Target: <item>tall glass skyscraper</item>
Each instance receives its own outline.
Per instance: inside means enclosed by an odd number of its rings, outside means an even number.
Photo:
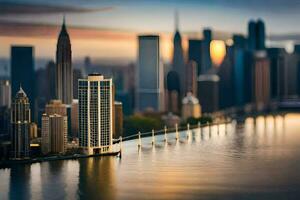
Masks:
[[[108,152],[112,152],[112,142],[113,120],[113,98],[112,79],[105,79],[103,75],[97,74],[90,74],[87,79],[79,79],[78,89],[79,105],[79,144],[85,153],[89,155]]]
[[[60,34],[58,40],[57,44],[56,59],[56,98],[61,100],[65,104],[71,105],[72,104],[73,94],[73,78],[72,61],[72,57],[71,44],[68,32],[67,31],[65,23],[65,19],[64,19]]]
[[[30,156],[30,145],[29,130],[29,126],[31,122],[30,115],[31,117],[31,113],[29,100],[26,94],[21,87],[20,88],[12,102],[11,120],[12,130],[11,141],[12,145],[11,152],[11,158],[14,159],[19,159],[26,158]]]
[[[138,65],[136,73],[137,89],[136,107],[137,111],[142,112],[146,110],[159,111],[163,110],[164,89],[164,74],[162,65],[160,61],[159,40],[159,36],[155,35],[144,35],[144,36],[138,36],[139,44]]]

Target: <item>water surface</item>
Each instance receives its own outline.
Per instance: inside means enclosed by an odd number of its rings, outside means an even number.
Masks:
[[[210,135],[208,129],[204,129],[202,135],[198,130],[194,130],[188,139],[185,131],[180,134],[180,140],[176,142],[174,134],[169,135],[167,143],[163,142],[163,136],[156,137],[156,144],[152,147],[150,138],[142,138],[142,148],[138,151],[136,139],[123,143],[123,155],[121,159],[115,157],[93,158],[63,161],[56,161],[17,166],[11,169],[0,170],[0,199],[146,199],[300,199],[300,115],[290,114],[284,117],[278,116],[259,117],[255,121],[250,117],[243,126],[229,126],[227,133],[222,125],[218,134],[217,127],[213,127]]]

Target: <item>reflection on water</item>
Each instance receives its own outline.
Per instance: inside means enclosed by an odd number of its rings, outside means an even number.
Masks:
[[[233,124],[226,129],[224,125],[198,130],[194,130],[189,133],[181,132],[179,140],[175,141],[175,134],[168,135],[168,143],[163,142],[164,136],[156,137],[154,146],[151,142],[151,138],[142,138],[142,148],[138,150],[137,141],[128,141],[123,144],[123,154],[122,159],[111,157],[49,162],[18,166],[11,169],[0,170],[0,199],[300,199],[300,115],[290,114],[286,116],[271,116],[246,119],[245,124]]]

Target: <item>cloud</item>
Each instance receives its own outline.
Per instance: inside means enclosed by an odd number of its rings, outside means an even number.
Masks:
[[[35,24],[20,22],[12,21],[0,20],[0,36],[21,37],[25,37],[48,38],[56,38],[60,30],[60,26],[55,25],[43,24]],[[114,29],[95,28],[91,28],[76,26],[68,26],[68,31],[70,34],[72,39],[88,39],[86,40],[93,39],[119,39],[124,40],[131,39],[135,39],[137,33],[133,32],[125,31]]]
[[[71,6],[58,6],[42,4],[22,3],[4,2],[0,2],[0,16],[7,15],[18,15],[31,14],[29,15],[38,14],[48,14],[69,13],[78,13],[97,12],[106,11],[114,9],[114,7],[109,7],[91,8],[87,8]]]

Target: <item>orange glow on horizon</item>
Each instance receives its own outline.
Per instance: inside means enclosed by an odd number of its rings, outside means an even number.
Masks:
[[[226,47],[224,41],[220,40],[212,40],[210,44],[210,52],[212,61],[214,65],[218,67],[223,61],[226,54]]]

